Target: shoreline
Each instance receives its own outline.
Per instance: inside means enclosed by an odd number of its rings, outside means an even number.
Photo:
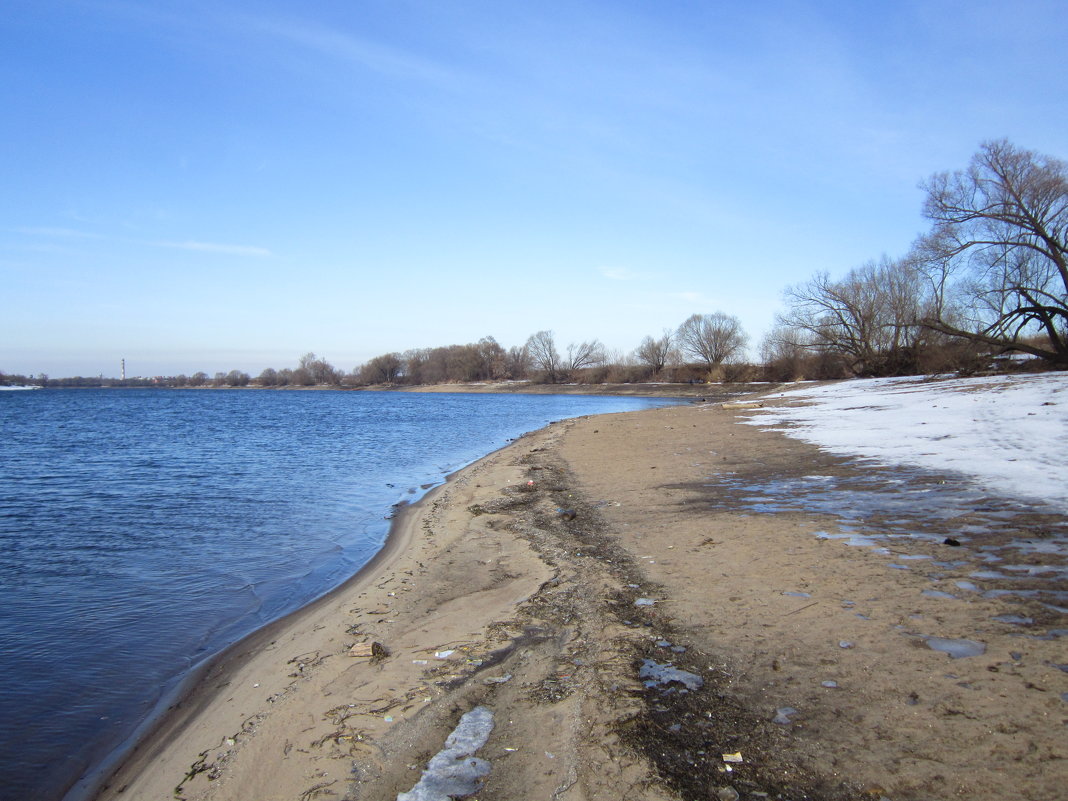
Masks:
[[[1063,579],[973,578],[991,553],[1028,531],[1034,537],[1065,519],[1022,515],[1007,524],[996,499],[958,519],[928,515],[924,506],[850,518],[842,503],[897,492],[902,482],[951,490],[956,478],[863,464],[740,422],[746,404],[697,404],[575,418],[529,433],[455,473],[397,518],[384,554],[335,591],[239,643],[95,798],[210,801],[389,798],[410,789],[463,714],[482,705],[496,717],[493,732],[479,754],[492,768],[479,799],[556,798],[566,801],[708,797],[843,799],[1056,798],[1058,765],[1066,764],[1063,648],[1055,633],[1065,620],[1019,592],[1019,587],[1065,589]],[[981,547],[947,547],[941,538],[963,526],[990,527]],[[981,653],[951,659],[931,642],[981,643]],[[850,541],[858,532],[892,544],[888,552]],[[998,620],[1008,611],[1032,616],[1027,628]],[[958,590],[963,581],[989,593]]]
[[[217,706],[232,684],[285,635],[306,633],[307,626],[317,627],[319,618],[331,616],[332,609],[352,602],[354,596],[363,595],[370,585],[382,579],[391,566],[411,548],[423,515],[436,504],[437,496],[446,493],[453,482],[463,482],[483,464],[521,446],[524,440],[546,433],[563,421],[556,421],[541,429],[523,434],[504,446],[447,475],[442,483],[429,489],[415,501],[398,507],[383,547],[355,574],[340,585],[314,601],[251,633],[209,658],[183,678],[165,710],[150,720],[115,753],[64,796],[63,801],[101,801],[105,799],[131,797],[125,795],[144,773],[156,767],[175,750],[174,742]],[[166,798],[180,797],[178,787],[172,793],[166,791],[165,783],[149,780],[148,797]],[[208,727],[224,732],[213,720]],[[184,774],[188,779],[196,775],[195,771]]]
[[[166,746],[165,739],[181,732],[194,717],[208,708],[217,693],[207,685],[213,682],[220,685],[225,677],[238,673],[283,631],[300,626],[305,618],[311,617],[341,597],[361,588],[389,565],[412,541],[410,518],[424,502],[431,502],[435,494],[477,461],[446,475],[442,483],[427,490],[414,502],[397,505],[383,545],[367,563],[339,585],[306,604],[246,635],[192,668],[177,680],[175,686],[161,698],[156,708],[137,729],[99,764],[68,789],[61,801],[94,801],[103,797],[118,777],[139,772]]]
[[[133,751],[140,749],[147,738],[162,725],[161,721],[173,716],[176,705],[188,706],[191,689],[212,679],[209,674],[217,663],[235,648],[246,650],[251,638],[264,636],[262,627],[249,632],[241,639],[200,653],[195,663],[191,660],[176,663],[175,672],[182,672],[173,678],[150,685],[140,696],[145,702],[141,710],[144,714],[125,716],[136,728],[124,737],[105,740],[105,736],[80,738],[80,745],[89,747],[68,749],[62,772],[49,775],[48,797],[77,801],[92,797],[103,776],[107,775]],[[356,577],[370,569],[374,571],[384,555],[383,548],[396,539],[399,518],[398,510],[407,510],[413,501],[438,485],[453,480],[456,473],[468,466],[473,457],[485,458],[485,454],[473,452],[453,460],[452,472],[447,475],[439,471],[427,472],[424,480],[412,480],[406,492],[407,484],[397,484],[401,489],[394,491],[387,501],[399,501],[395,505],[383,500],[377,520],[383,513],[392,520],[373,524],[378,531],[377,555],[372,549],[366,556],[371,558],[371,562],[352,575],[354,568],[334,572],[341,584],[331,592],[343,589]],[[566,402],[562,404],[537,404],[557,409],[603,405],[587,403],[577,404]],[[508,441],[502,435],[487,443],[486,449],[506,447]],[[284,624],[288,617],[267,624],[269,632]],[[524,429],[518,425],[508,432],[510,438],[520,434]],[[330,591],[316,599],[319,604],[330,599]],[[306,606],[288,611],[287,616],[300,614]],[[122,658],[115,666],[113,676],[121,670]],[[449,461],[442,459],[441,471]],[[387,535],[383,540],[382,531],[388,527]],[[382,399],[389,407],[393,402]],[[547,414],[560,414],[559,410]],[[106,677],[104,681],[115,681]]]

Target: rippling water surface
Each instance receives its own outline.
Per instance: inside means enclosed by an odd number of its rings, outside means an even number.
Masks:
[[[322,392],[118,390],[48,390],[0,393],[0,675],[4,676],[0,720],[0,799],[59,799],[70,783],[129,736],[189,668],[244,635],[333,588],[369,560],[385,541],[390,507],[523,432],[566,417],[641,408],[660,403],[643,399],[595,397]]]

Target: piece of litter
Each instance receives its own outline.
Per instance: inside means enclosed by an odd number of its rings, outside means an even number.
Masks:
[[[644,607],[652,606],[656,603],[654,599],[644,598],[638,598],[634,603],[635,606]]]
[[[518,748],[517,748],[506,747],[502,749],[507,752],[515,752],[519,750]]]
[[[734,753],[728,753],[722,754],[722,758],[725,763],[741,763],[744,761],[742,756],[740,752],[736,752]]]
[[[850,641],[845,640],[841,640],[838,644],[840,648],[845,649],[850,649],[854,647],[854,643]]]
[[[456,651],[453,649],[449,649],[451,650],[438,651],[434,653],[435,658],[440,659],[446,659]]]
[[[838,687],[837,682],[832,680],[828,680],[821,682],[821,686],[832,689]]]
[[[501,684],[506,683],[511,680],[512,676],[511,674],[506,674],[499,677],[490,677],[485,679],[484,682],[486,684]]]
[[[428,660],[424,659],[415,659],[417,660],[412,660],[412,663],[415,664],[420,665],[424,665],[428,664]]]

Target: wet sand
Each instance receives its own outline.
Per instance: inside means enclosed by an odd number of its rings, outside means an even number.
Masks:
[[[1011,513],[992,498],[942,516],[923,506],[847,508],[852,497],[894,496],[903,487],[953,492],[955,479],[872,468],[737,421],[747,410],[702,404],[572,420],[535,432],[464,470],[404,513],[376,563],[324,600],[258,633],[227,653],[109,781],[100,799],[391,799],[411,789],[463,714],[482,704],[494,713],[494,729],[478,754],[492,766],[478,799],[619,799],[726,798],[1055,799],[1068,777],[1068,679],[1064,613],[1049,608],[1067,585],[1059,556],[1006,549],[1010,541],[1064,532],[1061,516]],[[982,644],[982,654],[952,659],[931,637]],[[1033,569],[978,578],[998,555]],[[882,537],[866,546],[839,535]],[[995,619],[1007,615],[1031,619],[1027,625]],[[943,541],[971,531],[957,547]]]

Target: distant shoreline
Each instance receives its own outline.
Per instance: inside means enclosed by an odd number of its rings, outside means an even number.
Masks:
[[[481,382],[468,384],[455,383],[402,386],[377,385],[356,387],[332,385],[298,386],[259,386],[229,387],[203,386],[191,387],[152,386],[46,387],[47,389],[68,390],[100,389],[115,390],[142,389],[210,391],[214,390],[289,391],[393,392],[408,393],[574,395],[591,395],[697,399],[720,399],[740,395],[771,391],[784,385],[780,383],[715,383],[693,384],[684,383],[586,384],[542,384],[526,382]]]

